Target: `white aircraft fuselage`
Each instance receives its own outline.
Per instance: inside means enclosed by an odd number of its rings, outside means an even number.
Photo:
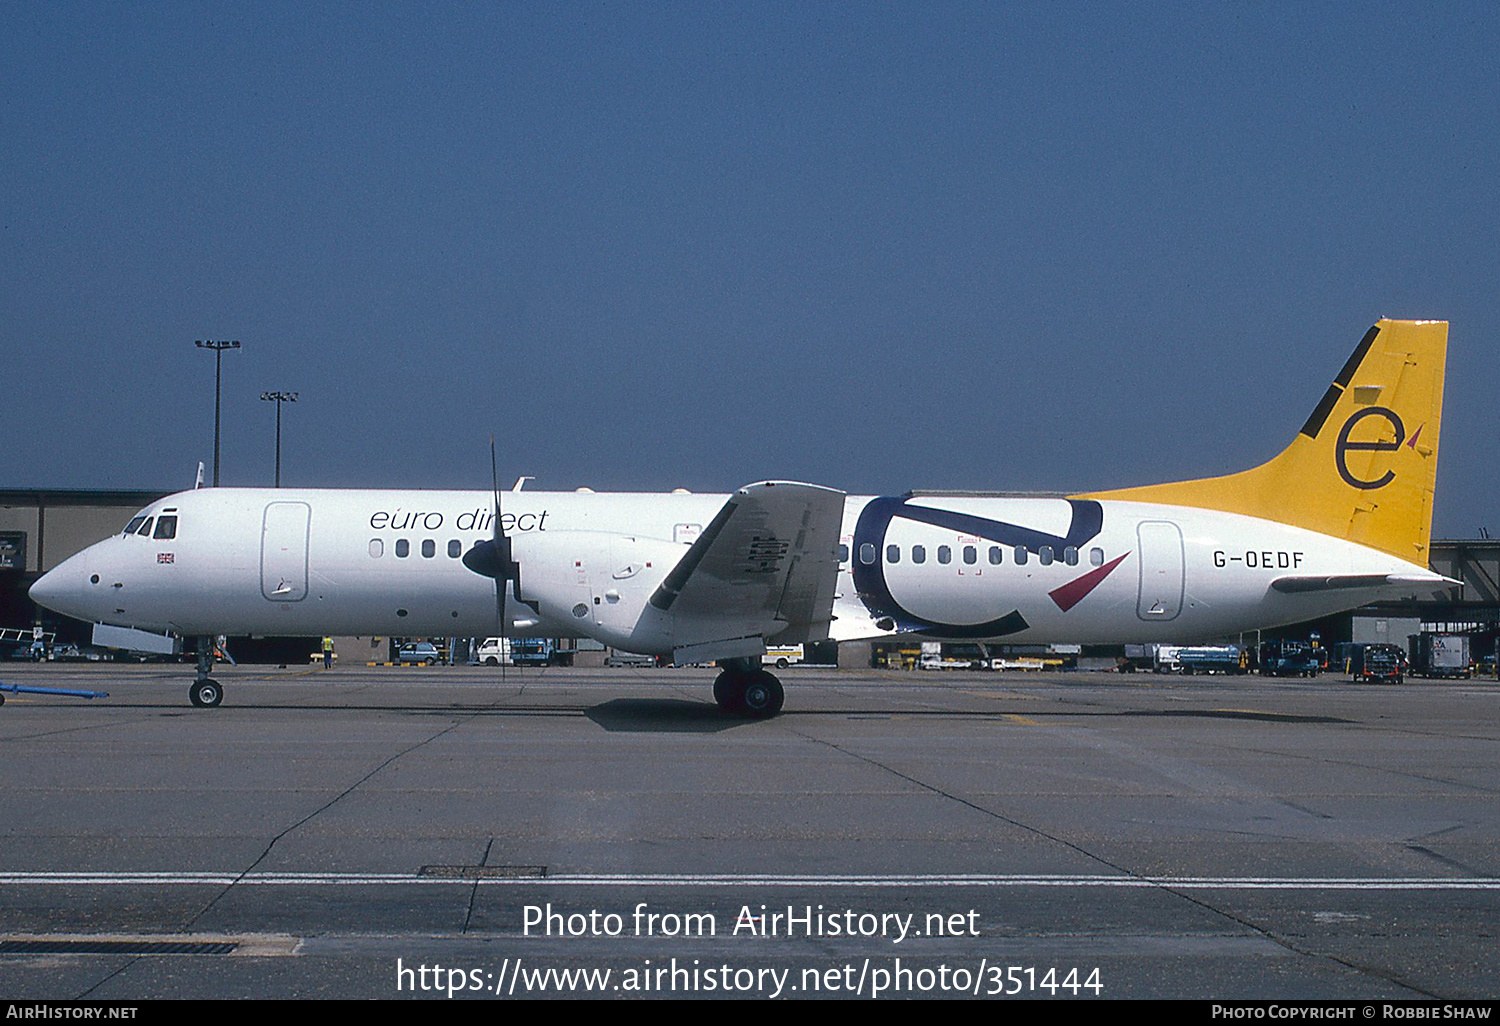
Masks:
[[[1278,591],[1277,579],[1391,577],[1388,584],[1360,589],[1358,603],[1443,584],[1429,569],[1342,539],[1243,515],[1159,504],[1086,499],[918,495],[845,498],[830,638],[846,640],[915,633],[934,638],[1027,642],[1109,643],[1201,640],[1242,630],[1312,619],[1350,606],[1348,589]],[[177,634],[483,636],[496,630],[495,583],[467,568],[461,556],[493,534],[493,496],[485,492],[217,488],[177,493],[141,511],[147,532],[112,536],[58,565],[32,592],[38,602],[80,619]],[[591,637],[616,648],[669,656],[682,639],[662,630],[651,614],[650,597],[730,496],[723,494],[552,493],[506,492],[501,517],[522,573],[504,633],[524,636]],[[172,538],[152,538],[163,516],[176,517]]]

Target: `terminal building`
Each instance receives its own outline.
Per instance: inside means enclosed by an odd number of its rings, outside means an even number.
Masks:
[[[32,583],[48,570],[92,544],[120,531],[136,512],[170,492],[140,490],[0,489],[0,632],[0,641],[12,637],[13,645],[0,645],[0,660],[29,643],[32,628],[38,621],[57,644],[88,645],[93,627],[36,607],[27,594]],[[1469,634],[1474,658],[1495,653],[1500,626],[1500,539],[1432,540],[1431,569],[1461,583],[1445,591],[1404,602],[1376,604],[1320,621],[1265,631],[1263,637],[1305,638],[1316,631],[1327,646],[1343,641],[1406,644],[1410,636],[1427,630]],[[808,660],[855,666],[902,665],[916,646],[912,641],[844,644],[809,646]],[[230,652],[237,661],[299,663],[320,651],[319,638],[230,638]],[[390,639],[336,639],[342,661],[380,661],[389,658]],[[1108,665],[1116,651],[1087,648],[1081,653],[1091,665]],[[1251,643],[1261,638],[1227,639]],[[1011,648],[999,645],[997,655]]]

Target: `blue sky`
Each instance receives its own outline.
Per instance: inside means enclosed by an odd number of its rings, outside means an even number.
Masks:
[[[1290,439],[1364,330],[1379,316],[1447,318],[1453,324],[1435,532],[1453,537],[1500,529],[1494,490],[1500,237],[1500,8],[1485,4],[350,4],[6,4],[0,16],[0,346],[8,389],[0,409],[0,482],[7,486],[178,488],[212,455],[213,360],[193,340],[233,337],[245,348],[225,358],[223,483],[271,482],[275,388],[302,394],[284,413],[284,484],[487,488],[490,433],[499,435],[502,478],[536,474],[537,487],[724,490],[765,477],[804,479],[869,494],[919,487],[1100,488],[1226,472],[1266,460]]]

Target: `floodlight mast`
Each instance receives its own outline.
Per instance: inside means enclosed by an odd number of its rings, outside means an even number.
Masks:
[[[284,402],[296,402],[300,393],[294,392],[277,391],[275,392],[263,392],[260,398],[264,401],[274,401],[276,405],[275,477],[275,487],[280,489],[281,453],[281,407]]]
[[[222,355],[225,350],[239,350],[242,344],[237,340],[196,340],[195,345],[201,349],[214,351],[216,358],[215,389],[215,426],[214,437],[213,486],[219,486],[220,441],[221,437],[221,381]]]

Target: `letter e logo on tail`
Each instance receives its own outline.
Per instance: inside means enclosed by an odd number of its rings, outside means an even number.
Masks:
[[[1396,413],[1384,407],[1372,406],[1358,411],[1347,420],[1340,431],[1335,447],[1334,459],[1336,468],[1343,481],[1352,487],[1364,490],[1380,489],[1390,483],[1395,477],[1394,471],[1388,469],[1380,477],[1370,480],[1354,477],[1347,465],[1347,454],[1350,450],[1378,452],[1396,451],[1405,439],[1405,429],[1403,423]],[[1392,426],[1395,436],[1393,441],[1350,441],[1350,434],[1357,424],[1371,416],[1382,417]]]

